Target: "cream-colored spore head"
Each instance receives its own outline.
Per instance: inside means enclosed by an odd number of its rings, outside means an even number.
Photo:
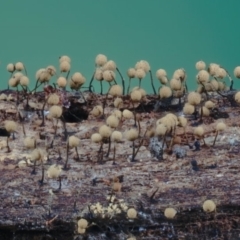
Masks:
[[[113,71],[115,71],[117,67],[115,62],[112,60],[111,60],[107,61],[107,63],[103,66],[103,70],[107,70],[115,72]]]
[[[65,55],[61,56],[59,59],[59,63],[66,61],[70,63],[71,63],[71,58],[69,56]]]
[[[173,78],[178,79],[180,79],[182,81],[186,79],[186,73],[184,69],[182,68],[175,70],[173,76]]]
[[[225,69],[221,67],[219,67],[216,72],[216,76],[221,79],[225,78],[227,75],[227,73]]]
[[[208,213],[208,212],[212,212],[216,210],[216,203],[215,205],[214,201],[210,200],[206,200],[203,204],[203,210]]]
[[[177,212],[174,208],[166,208],[164,212],[164,216],[169,219],[173,219],[175,216]]]
[[[13,77],[9,79],[8,84],[10,87],[17,87],[17,86],[19,83],[17,79]]]
[[[205,107],[208,107],[206,108],[211,109],[215,107],[215,103],[213,103],[213,102],[209,100],[205,102]],[[239,94],[239,96],[240,96],[240,95]]]
[[[187,122],[188,122],[186,118],[182,116],[179,116],[178,118],[179,124],[180,126],[185,128],[187,126]]]
[[[132,101],[135,102],[139,102],[142,98],[142,94],[140,90],[135,90],[131,92],[130,96]]]
[[[59,103],[60,99],[60,97],[55,93],[51,94],[50,95],[48,98],[47,103],[50,105],[57,105]]]
[[[208,71],[204,70],[200,70],[197,75],[197,78],[200,83],[205,83],[209,81],[209,79],[210,75],[209,75]]]
[[[196,62],[195,66],[198,71],[204,70],[206,67],[206,63],[204,61],[200,60],[201,61]]]
[[[156,76],[158,80],[160,80],[165,77],[167,77],[167,72],[163,69],[158,69],[156,72]]]
[[[6,68],[8,72],[12,72],[11,73],[15,71],[15,67],[13,63],[9,63]]]
[[[167,130],[167,127],[163,124],[161,123],[157,125],[155,131],[155,135],[158,136],[164,136],[166,134]]]
[[[114,107],[117,108],[122,108],[123,106],[123,102],[122,98],[117,97],[114,101]]]
[[[194,105],[198,105],[201,101],[201,95],[199,93],[195,92],[190,92],[188,95],[187,99],[189,103],[189,104]]]
[[[107,62],[107,56],[103,54],[98,54],[95,59],[95,64],[100,67],[104,66]]]
[[[170,86],[172,90],[176,91],[181,89],[182,85],[180,80],[178,79],[174,79],[174,78],[170,80]]]
[[[26,76],[21,76],[20,80],[20,84],[23,86],[25,86],[25,87],[29,85],[29,78]]]
[[[112,132],[111,128],[106,125],[102,125],[99,129],[99,133],[102,137],[103,138],[109,138],[110,137]]]
[[[103,79],[108,82],[112,82],[115,78],[115,73],[111,70],[105,70],[103,73]]]
[[[119,124],[119,119],[114,115],[110,115],[106,120],[107,125],[112,128],[116,128]]]
[[[35,161],[43,160],[41,161],[43,161],[46,155],[46,153],[43,149],[37,148],[33,150],[31,154],[31,159]]]
[[[227,127],[225,123],[221,122],[219,122],[216,126],[216,130],[219,131],[224,131],[226,128]]]
[[[195,128],[194,131],[194,135],[198,137],[202,137],[204,134],[204,130],[202,126],[199,126]]]
[[[60,64],[60,71],[62,72],[66,72],[70,71],[71,66],[69,62],[67,61],[62,61]]]
[[[133,68],[129,68],[127,72],[128,77],[131,78],[135,78],[136,70]]]
[[[15,132],[17,129],[17,123],[13,121],[9,120],[5,121],[5,122],[4,126],[7,132],[12,133],[10,132]]]
[[[234,98],[237,103],[240,103],[240,91],[239,91],[235,94]]]
[[[122,86],[118,85],[112,85],[109,91],[109,94],[114,97],[120,97],[122,95],[123,91]]]
[[[166,86],[162,86],[159,90],[159,94],[161,99],[168,98],[171,96],[172,96],[172,91],[170,87]]]
[[[86,219],[82,218],[79,220],[78,221],[78,227],[83,228],[81,229],[86,229],[88,225],[88,221]]]
[[[137,130],[138,129],[132,128],[126,132],[126,139],[129,141],[134,141],[138,138],[139,134]]]
[[[113,131],[112,135],[111,136],[112,141],[115,142],[120,142],[122,139],[122,133],[119,131]]]
[[[54,164],[52,165],[48,168],[47,173],[48,178],[50,178],[57,179],[60,175],[62,171],[62,167],[60,165]]]
[[[150,67],[149,63],[145,60],[140,60],[140,61],[136,63],[135,68],[136,70],[141,69],[143,69],[145,73],[146,73],[150,71]]]
[[[15,69],[18,71],[22,71],[24,68],[24,66],[22,62],[17,62],[15,65]]]
[[[211,63],[208,68],[208,71],[211,76],[216,76],[217,74],[217,72],[220,66],[218,65],[220,64],[212,63]]]
[[[35,148],[36,144],[36,140],[32,137],[28,137],[24,138],[24,146],[27,148],[32,149],[30,148]]]
[[[235,67],[234,71],[234,75],[236,78],[240,78],[240,66],[236,66],[238,67]]]
[[[115,109],[112,114],[116,116],[119,120],[122,118],[122,112],[120,110],[116,109]]]
[[[79,146],[80,142],[80,139],[78,137],[74,136],[70,136],[68,140],[69,147],[72,148]]]
[[[126,119],[130,119],[134,118],[134,116],[132,112],[127,109],[126,108],[123,112],[123,117]]]
[[[91,141],[95,143],[100,143],[102,141],[102,137],[99,133],[95,133],[91,135]]]
[[[183,108],[183,110],[184,114],[189,115],[193,114],[195,110],[194,106],[188,103],[186,103]]]
[[[46,67],[46,71],[48,71],[51,76],[54,76],[55,75],[57,71],[55,67],[52,65],[50,65]]]
[[[95,71],[94,77],[97,81],[101,81],[104,80],[103,75],[103,70],[99,68],[98,67]]]
[[[136,69],[135,73],[135,77],[139,79],[143,79],[146,75],[145,71],[141,68],[137,69]]]
[[[137,217],[137,211],[133,208],[129,208],[127,212],[127,217],[130,219],[136,219]]]
[[[92,115],[96,117],[101,116],[103,113],[103,107],[100,105],[98,105],[94,107],[90,113]]]
[[[51,117],[56,118],[60,118],[62,114],[62,107],[55,105],[53,105],[49,110]]]
[[[61,78],[60,76],[57,80],[57,83],[58,87],[62,88],[66,87],[67,83],[67,82],[66,78],[61,76]]]

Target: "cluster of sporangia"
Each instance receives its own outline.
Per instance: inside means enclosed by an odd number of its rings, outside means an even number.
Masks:
[[[154,125],[148,126],[142,134],[141,123],[141,116],[135,110],[138,105],[146,100],[147,93],[141,86],[141,82],[149,72],[150,77],[150,81],[154,94],[157,95],[154,85],[153,78],[150,66],[148,62],[144,60],[137,62],[134,68],[128,69],[127,73],[129,80],[126,94],[129,95],[130,102],[128,107],[133,107],[133,112],[127,109],[121,110],[124,106],[122,96],[125,95],[125,81],[115,62],[107,59],[106,55],[100,54],[96,56],[95,63],[96,68],[89,85],[89,90],[92,90],[92,83],[94,79],[100,82],[101,90],[101,95],[103,90],[103,82],[109,84],[109,88],[101,104],[95,106],[90,113],[93,117],[99,118],[100,117],[105,118],[105,124],[100,127],[98,131],[91,136],[91,141],[100,145],[98,153],[98,162],[103,162],[104,144],[108,144],[108,149],[105,157],[109,157],[111,146],[113,143],[113,165],[116,161],[116,151],[117,145],[124,138],[132,143],[132,149],[131,162],[136,161],[136,156],[144,140],[156,136],[162,143],[162,149],[166,149],[171,150],[174,144],[182,142],[176,137],[176,127],[182,127],[185,134],[188,121],[187,117],[191,115],[200,116],[201,119],[210,115],[210,112],[215,106],[214,102],[209,99],[209,92],[218,92],[225,91],[229,89],[225,82],[226,77],[230,80],[230,90],[232,89],[233,81],[227,70],[217,64],[211,63],[206,70],[206,64],[202,61],[196,62],[196,68],[198,72],[196,77],[198,86],[197,90],[192,92],[188,93],[186,79],[187,77],[184,69],[176,69],[170,81],[164,69],[158,69],[155,74],[161,85],[158,91],[160,101],[172,97],[180,99],[187,94],[187,102],[184,106],[183,111],[186,116],[177,116],[172,113],[168,113],[163,117],[156,120]],[[54,65],[39,69],[36,73],[36,80],[34,89],[30,90],[26,67],[20,62],[13,64],[11,63],[7,65],[7,69],[11,74],[9,81],[9,86],[17,90],[16,108],[18,111],[19,97],[22,95],[26,95],[27,104],[34,109],[35,105],[31,101],[31,97],[41,85],[48,86],[52,78],[56,77],[55,87],[55,91],[47,95],[41,111],[49,111],[47,118],[52,121],[55,130],[54,135],[50,144],[50,148],[54,147],[54,139],[56,134],[59,121],[62,121],[66,131],[66,123],[62,120],[63,109],[62,105],[63,101],[62,97],[68,85],[73,90],[79,92],[86,80],[82,73],[76,72],[70,76],[71,60],[68,56],[63,56],[59,58],[60,71],[59,75]],[[48,159],[49,148],[43,149],[37,147],[37,142],[35,137],[29,137],[25,130],[24,122],[19,120],[20,125],[22,125],[23,131],[25,138],[23,142],[25,147],[32,150],[31,159],[27,160],[23,160],[18,163],[19,167],[33,166],[32,174],[36,173],[36,166],[40,164],[42,171],[42,177],[39,183],[43,184],[44,180],[44,165]],[[69,151],[75,148],[77,160],[81,160],[78,151],[81,140],[75,136],[71,136],[67,138],[66,149],[66,160],[64,166],[56,164],[51,165],[47,172],[48,178],[59,179],[59,191],[61,188],[61,173],[62,169],[67,170],[68,166]],[[101,208],[101,215],[117,213],[127,209],[120,204],[119,206],[112,205],[105,209],[98,205],[94,208],[92,205],[92,210],[98,214]],[[16,122],[8,120],[5,123],[5,128],[8,134],[7,141],[7,149],[10,153],[9,139],[11,135],[14,140],[15,134],[18,127]],[[114,109],[107,117],[105,111],[107,98],[110,94],[113,97]],[[193,134],[195,138],[204,141],[204,129],[201,125],[194,129]],[[219,132],[225,130],[226,126],[223,122],[216,123],[216,134],[212,146],[214,146]],[[78,223],[78,233],[84,233],[89,225],[86,221],[82,219]],[[211,201],[206,201],[203,206],[205,211],[211,211],[215,210],[215,204]],[[131,121],[132,118],[133,124],[124,134],[120,131],[125,121]],[[164,213],[167,218],[173,218],[176,213],[175,209],[167,208]],[[112,183],[112,191],[121,191],[121,183],[117,180]],[[128,219],[133,219],[137,217],[136,210],[130,208],[127,213]],[[0,101],[8,101],[13,99],[12,95],[0,94]],[[130,91],[131,80],[135,78],[138,79],[139,84]],[[235,77],[240,78],[240,66],[235,68],[234,73]],[[235,94],[235,101],[240,103],[240,91]],[[117,83],[116,71],[121,79],[121,86]],[[42,127],[44,124],[45,115],[42,114]]]

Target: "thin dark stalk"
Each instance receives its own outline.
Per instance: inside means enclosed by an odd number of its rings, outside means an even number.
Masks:
[[[28,76],[26,67],[25,66],[26,65],[23,65],[24,67],[25,75]]]
[[[55,129],[52,141],[49,148],[53,148],[53,146],[54,140],[56,136],[57,130],[58,118],[55,126],[54,125]]]
[[[152,88],[155,96],[157,94],[154,86],[153,79],[152,72],[153,71],[149,70],[151,82]]]
[[[215,135],[214,141],[212,146],[214,146],[218,135],[218,130]]]
[[[79,161],[80,160],[78,150],[76,146],[75,149],[77,156],[77,160]]]
[[[141,88],[141,80],[143,79],[139,79],[139,88]]]
[[[135,141],[133,141],[132,144],[132,157],[131,162],[134,162],[135,160]]]
[[[89,92],[92,92],[91,87],[92,87],[92,83],[94,79],[95,74],[95,70],[90,81],[88,89],[89,89]]]
[[[116,150],[115,144],[114,143],[113,154],[113,164],[115,164],[115,160]]]
[[[66,141],[68,136],[66,125],[66,122],[62,114],[61,119],[63,125],[64,133],[64,141]]]
[[[66,170],[67,170],[68,159],[69,151],[69,142],[67,139],[67,143],[66,154],[66,161],[63,169]]]
[[[62,179],[60,175],[59,178],[59,186],[58,190],[61,190],[61,185],[62,187],[61,181]]]
[[[9,145],[9,137],[7,137],[7,151],[8,153],[11,152]]]
[[[41,127],[45,125],[45,118],[44,113],[44,109],[47,103],[48,99],[50,96],[49,94],[49,96],[45,101],[42,107],[41,112],[42,118],[42,122],[40,126],[41,126]]]
[[[31,173],[32,174],[36,174],[36,164],[37,160],[35,158],[34,162],[33,169]]]
[[[103,95],[103,84],[101,80],[100,83],[100,95]]]
[[[125,81],[119,69],[117,67],[116,69],[119,74],[121,78],[123,90],[123,95],[125,95]]]
[[[66,79],[67,81],[70,73],[70,70],[69,70],[66,76]]]
[[[102,117],[104,118],[105,115],[104,114],[105,109],[108,96],[109,92],[111,88],[112,87],[109,87],[108,92],[107,91],[106,96],[103,103],[103,112]],[[109,84],[110,84],[110,83],[109,82]]]
[[[108,150],[106,156],[107,157],[109,157],[111,146],[111,137],[109,137],[108,142],[109,143],[108,146]]]
[[[41,186],[42,184],[43,186],[44,178],[44,169],[43,160],[41,159],[42,173],[42,177],[40,181],[39,180]]]
[[[129,82],[127,90],[127,94],[129,94],[131,82],[132,77],[131,79],[129,76]]]

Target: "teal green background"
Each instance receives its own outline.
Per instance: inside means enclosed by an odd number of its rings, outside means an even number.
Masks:
[[[240,19],[240,0],[205,0],[199,1],[191,0],[86,0],[40,0],[9,0],[0,2],[0,25],[1,31],[0,44],[0,89],[5,88],[10,75],[6,70],[6,65],[11,62],[22,61],[26,65],[32,84],[35,80],[35,71],[50,64],[58,67],[58,57],[62,55],[69,55],[72,60],[72,72],[79,71],[86,77],[88,84],[94,69],[95,56],[100,53],[106,54],[108,58],[114,60],[127,80],[126,72],[129,67],[133,67],[136,62],[143,59],[149,61],[154,77],[157,69],[162,68],[166,69],[170,79],[174,70],[178,68],[185,68],[188,76],[187,80],[191,90],[196,87],[195,76],[197,72],[195,68],[196,61],[203,60],[208,64],[214,62],[221,64],[233,75],[233,69],[240,64],[240,33],[239,29]],[[149,76],[143,80],[143,86],[150,92]],[[155,78],[155,86],[160,87],[159,83]],[[94,85],[99,89],[99,82]],[[138,80],[133,80],[134,86]],[[239,87],[238,82],[234,87]]]

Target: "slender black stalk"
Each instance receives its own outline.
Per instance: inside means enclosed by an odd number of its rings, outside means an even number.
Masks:
[[[96,72],[95,70],[90,81],[89,85],[88,89],[89,87],[89,92],[92,92],[91,87],[92,87],[92,83],[94,79],[95,73]]]
[[[136,151],[134,149],[135,152],[133,158],[134,160],[139,150],[142,145],[147,132],[147,128],[142,138],[141,142],[140,142],[138,147]]]
[[[53,146],[54,140],[56,136],[57,130],[58,118],[55,126],[55,129],[52,141],[49,147],[49,148],[53,148]]]
[[[121,77],[123,90],[123,95],[125,95],[125,81],[119,69],[117,67],[116,69],[120,76]]]
[[[64,131],[64,141],[66,141],[68,136],[66,125],[66,122],[64,117],[62,113],[62,115],[61,118],[60,118],[62,122]]]
[[[129,83],[127,91],[127,94],[129,94],[131,81],[132,78],[129,77]]]
[[[11,150],[9,146],[9,135],[7,138],[7,151],[8,153],[12,151]]]
[[[109,157],[111,146],[111,137],[109,137],[108,142],[108,150],[106,156],[107,157]]]
[[[143,80],[139,78],[139,88],[141,88],[141,80]]]
[[[26,67],[25,66],[26,65],[23,65],[24,67],[25,75],[28,76]]]
[[[103,93],[103,84],[101,80],[100,82],[100,95],[104,94]]]
[[[114,142],[113,155],[113,165],[115,165],[115,161],[116,149],[115,144]]]
[[[66,79],[67,81],[70,73],[70,70],[69,70],[66,76]]]
[[[66,154],[66,161],[63,169],[66,170],[67,170],[68,159],[69,151],[69,142],[67,139],[67,143]]]
[[[133,141],[132,144],[132,157],[131,162],[134,162],[135,160],[135,141]]]
[[[42,177],[40,181],[39,180],[40,185],[43,185],[44,179],[44,169],[43,160],[41,159],[42,173]]]
[[[154,94],[155,96],[157,94],[154,86],[153,79],[152,72],[153,71],[149,70],[151,81],[151,83]]]
[[[80,160],[78,150],[76,146],[75,149],[77,156],[77,160],[79,161]]]
[[[61,185],[62,187],[61,181],[62,179],[60,175],[59,178],[59,186],[58,190],[61,190]]]
[[[216,132],[213,144],[212,146],[214,146],[218,135],[218,131],[216,131]]]

